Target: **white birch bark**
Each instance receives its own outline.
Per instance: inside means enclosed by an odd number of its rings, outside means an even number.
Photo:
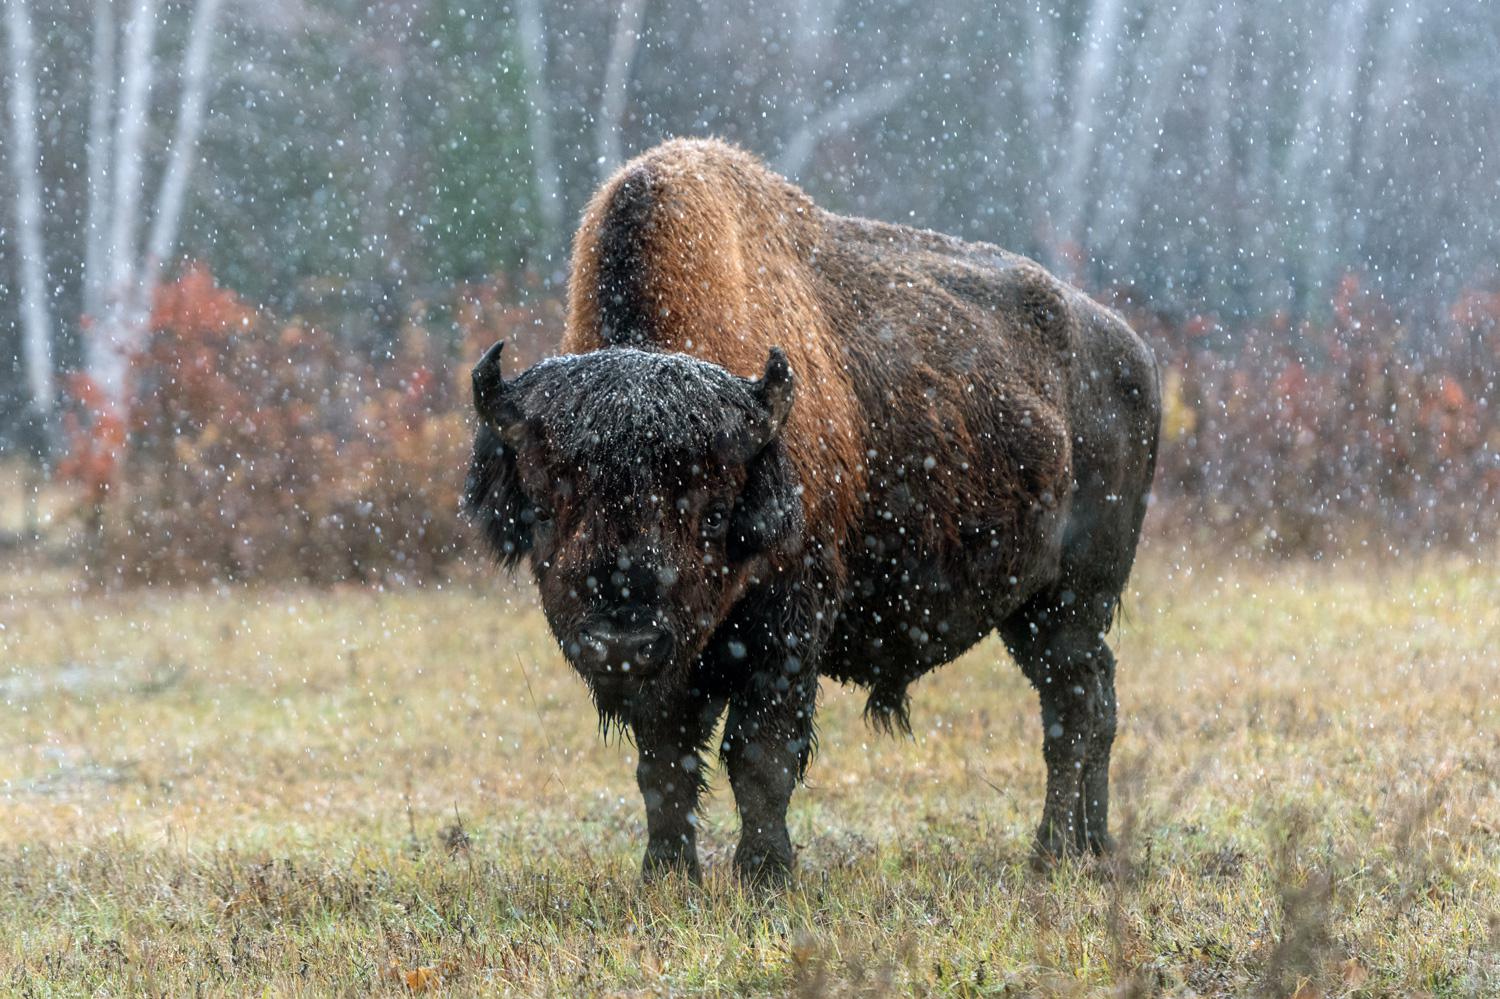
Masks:
[[[783,108],[781,136],[790,136],[811,119],[815,112],[815,104],[812,95],[818,92],[817,75],[824,64],[844,0],[786,0],[775,12],[774,16],[791,21],[793,26],[788,39],[788,68],[786,74],[786,92],[782,102]]]
[[[621,133],[626,106],[631,69],[639,43],[643,0],[622,0],[612,36],[610,49],[601,91],[599,112],[596,119],[597,173],[600,180],[608,176],[622,161]]]
[[[1027,108],[1027,124],[1030,130],[1030,141],[1026,144],[1034,153],[1036,183],[1029,212],[1032,233],[1042,251],[1043,263],[1051,265],[1055,240],[1052,213],[1056,201],[1053,148],[1056,139],[1058,59],[1058,43],[1051,13],[1036,0],[1026,3],[1026,61],[1017,74]]]
[[[1312,123],[1315,135],[1302,135],[1290,178],[1309,206],[1312,223],[1300,266],[1303,288],[1309,292],[1326,287],[1336,263],[1330,258],[1344,228],[1335,196],[1335,182],[1342,177],[1348,165],[1358,69],[1365,52],[1365,28],[1370,0],[1351,0],[1333,11],[1321,58],[1328,70],[1319,94],[1313,95],[1313,110],[1304,117],[1304,125]]]
[[[222,0],[197,0],[183,62],[183,85],[168,162],[156,200],[156,210],[146,247],[145,271],[136,305],[138,323],[148,316],[164,260],[176,246],[180,220],[201,127],[208,90],[207,73]]]
[[[1417,39],[1425,6],[1418,0],[1403,0],[1391,12],[1391,19],[1375,65],[1368,112],[1365,119],[1364,159],[1366,163],[1380,163],[1387,148],[1388,138],[1396,128],[1400,115],[1400,104],[1406,97],[1411,81],[1411,53]]]
[[[20,306],[25,370],[33,408],[43,419],[52,412],[56,399],[55,376],[52,353],[52,323],[46,272],[39,156],[36,126],[36,81],[32,57],[35,47],[29,13],[23,0],[4,0],[11,69],[9,86],[11,129],[9,157],[15,176],[21,302]]]
[[[89,129],[86,150],[88,190],[85,242],[83,312],[87,325],[99,320],[103,313],[103,302],[107,280],[105,275],[110,224],[110,165],[115,87],[115,24],[113,0],[95,0],[93,29]]]
[[[847,131],[867,120],[894,108],[903,100],[912,88],[912,80],[902,80],[890,83],[883,83],[846,95],[833,105],[804,124],[789,140],[777,162],[777,170],[787,177],[796,178],[808,164],[820,143],[829,136]]]
[[[1061,188],[1059,209],[1063,222],[1059,232],[1068,244],[1077,245],[1084,237],[1083,228],[1087,213],[1086,183],[1094,161],[1102,100],[1106,85],[1113,79],[1125,9],[1125,0],[1095,0],[1089,16],[1083,49],[1079,55],[1069,99],[1071,121],[1069,131],[1067,161],[1063,164],[1064,180]]]
[[[538,210],[543,228],[540,243],[544,257],[557,246],[561,238],[562,208],[558,167],[554,150],[552,105],[546,79],[547,54],[545,32],[538,0],[517,0],[516,11],[520,53],[523,65],[523,93],[529,110],[528,129]]]
[[[1118,176],[1109,186],[1111,211],[1108,215],[1097,220],[1095,239],[1100,247],[1113,246],[1123,256],[1128,256],[1128,246],[1115,246],[1116,239],[1130,240],[1135,230],[1141,205],[1153,179],[1153,168],[1160,152],[1164,118],[1181,91],[1185,70],[1192,55],[1199,50],[1199,36],[1211,5],[1207,0],[1184,0],[1175,10],[1161,9],[1160,14],[1170,20],[1162,53],[1150,66],[1150,76],[1127,131],[1130,140],[1124,144]],[[1217,39],[1218,61],[1223,63],[1233,36]],[[1210,122],[1210,129],[1227,129],[1227,121]]]
[[[145,137],[153,72],[152,56],[156,19],[156,0],[137,0],[125,29],[123,52],[123,77],[114,139],[114,169],[108,250],[110,269],[102,321],[95,326],[86,342],[86,369],[110,404],[120,409],[124,405],[129,353],[138,334],[132,326],[138,283],[141,278],[138,242]]]

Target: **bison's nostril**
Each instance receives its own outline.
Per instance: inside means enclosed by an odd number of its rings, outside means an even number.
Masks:
[[[642,665],[654,665],[664,658],[668,647],[665,636],[658,630],[654,636],[644,638],[635,652],[635,656]]]
[[[664,661],[669,651],[670,643],[664,631],[659,628],[646,628],[619,636],[616,645],[622,669],[649,669],[659,665]]]
[[[661,665],[671,656],[672,639],[664,629],[657,627],[630,629],[618,629],[605,623],[582,628],[578,636],[578,643],[586,652],[587,658],[607,673],[629,673],[649,670]]]

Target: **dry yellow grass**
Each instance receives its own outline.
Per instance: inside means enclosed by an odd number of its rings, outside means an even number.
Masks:
[[[1037,877],[1024,864],[1043,789],[1036,698],[997,644],[988,642],[915,688],[913,739],[878,737],[860,722],[861,696],[825,686],[821,752],[792,809],[801,879],[786,896],[747,896],[727,876],[735,822],[722,774],[705,819],[706,885],[639,886],[635,873],[644,830],[626,745],[602,743],[584,690],[563,665],[527,592],[504,585],[387,592],[267,590],[82,593],[61,572],[0,572],[0,990],[39,995],[435,992],[872,994],[1493,995],[1500,991],[1500,680],[1500,572],[1493,561],[1431,560],[1411,566],[1219,564],[1157,548],[1139,569],[1118,636],[1122,725],[1114,769],[1122,856]]]

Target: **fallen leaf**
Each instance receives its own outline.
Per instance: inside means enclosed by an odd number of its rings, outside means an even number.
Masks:
[[[423,992],[435,990],[442,985],[443,976],[435,966],[422,966],[404,973],[404,983],[410,992]]]

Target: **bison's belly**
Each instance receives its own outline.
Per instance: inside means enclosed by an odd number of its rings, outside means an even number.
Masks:
[[[848,587],[823,664],[823,673],[840,680],[869,686],[902,687],[920,675],[959,656],[984,637],[1048,581],[1045,553],[1053,547],[1045,536],[1053,532],[1036,523],[1024,539],[1012,535],[1003,545],[986,538],[970,538],[963,549],[930,557],[907,552],[865,553],[852,564]]]

